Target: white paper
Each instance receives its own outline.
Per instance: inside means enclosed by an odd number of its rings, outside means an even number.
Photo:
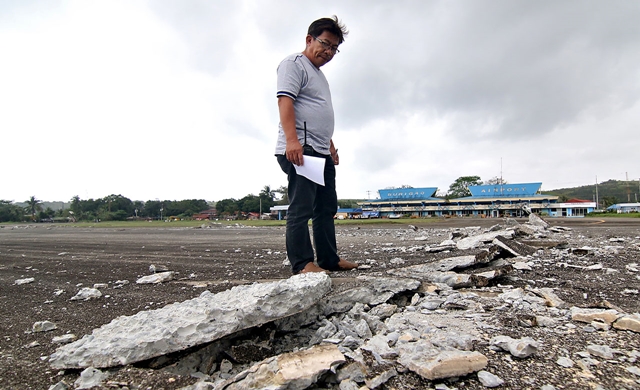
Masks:
[[[304,155],[303,158],[303,165],[299,166],[294,164],[297,174],[303,176],[316,183],[323,186],[325,185],[324,178],[324,170],[326,159],[317,157]]]

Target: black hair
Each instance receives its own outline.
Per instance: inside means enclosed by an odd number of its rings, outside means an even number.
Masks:
[[[338,44],[343,43],[345,38],[348,34],[348,30],[347,30],[345,25],[339,21],[338,17],[334,15],[332,18],[322,18],[315,21],[310,25],[308,30],[308,34],[315,38],[316,38],[320,35],[325,31],[335,35],[338,39]]]

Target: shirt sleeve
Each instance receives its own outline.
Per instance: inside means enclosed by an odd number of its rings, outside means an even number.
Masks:
[[[302,64],[300,58],[296,57],[292,59],[286,59],[281,62],[277,70],[277,97],[286,96],[296,100],[297,97],[300,91],[306,83],[306,73]]]

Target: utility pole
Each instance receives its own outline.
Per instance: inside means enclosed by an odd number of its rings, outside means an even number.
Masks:
[[[626,177],[627,191],[628,199],[628,203],[630,203],[630,194],[631,192],[629,182],[628,176],[628,172],[626,172]]]
[[[599,205],[598,190],[598,183],[597,174],[596,176],[596,184],[595,188],[596,198],[596,209],[599,209]]]

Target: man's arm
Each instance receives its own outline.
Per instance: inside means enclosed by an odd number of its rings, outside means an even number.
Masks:
[[[335,148],[332,138],[330,141],[330,152],[334,165],[339,165],[339,160],[338,149]]]
[[[299,166],[303,165],[303,148],[298,139],[296,128],[296,121],[294,107],[294,100],[286,96],[280,96],[278,99],[278,104],[280,120],[284,133],[286,141],[286,146],[285,155],[288,161]]]

